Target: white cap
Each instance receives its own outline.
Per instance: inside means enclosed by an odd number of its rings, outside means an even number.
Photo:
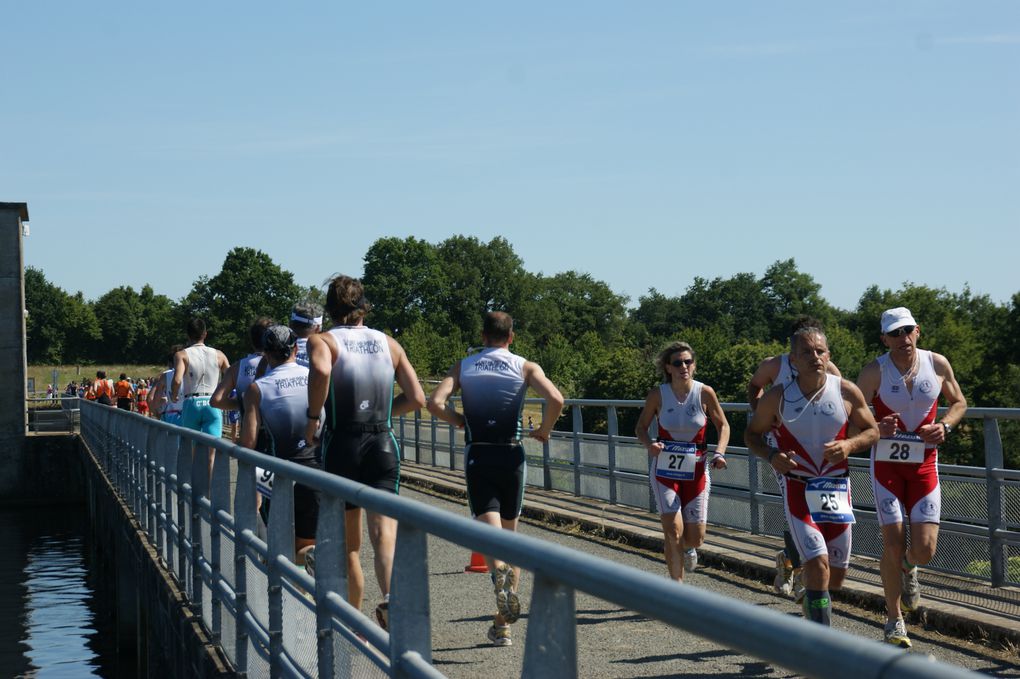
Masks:
[[[882,315],[881,320],[881,330],[884,335],[898,328],[909,325],[918,326],[909,309],[902,307],[898,307],[886,310]]]

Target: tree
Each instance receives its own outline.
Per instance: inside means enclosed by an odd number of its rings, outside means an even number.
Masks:
[[[427,317],[430,324],[437,328],[447,328],[449,323],[440,303],[443,286],[443,271],[439,264],[436,246],[410,236],[406,239],[384,238],[376,240],[365,254],[363,282],[367,296],[373,306],[372,315],[372,326],[386,329],[398,340],[404,331]]]
[[[122,286],[113,289],[106,293],[92,305],[101,330],[103,339],[96,353],[96,358],[103,362],[138,362],[136,343],[140,338],[142,321],[141,314],[141,305],[135,292],[130,286]]]
[[[281,323],[286,322],[293,303],[302,298],[302,289],[294,283],[293,274],[280,268],[265,252],[251,248],[239,247],[233,249],[227,254],[220,272],[212,278],[200,277],[195,283],[190,293],[181,302],[178,319],[181,330],[179,336],[183,336],[183,323],[192,316],[203,317],[209,333],[209,343],[225,352],[228,357],[238,357],[249,352],[248,329],[253,320],[261,316],[267,316]]]
[[[101,337],[101,332],[94,313],[79,291],[74,297],[48,281],[42,271],[33,267],[27,267],[24,273],[26,309],[28,313],[26,320],[27,359],[29,363],[49,363],[78,362],[93,359],[95,350]]]
[[[770,338],[782,342],[789,336],[789,327],[799,315],[809,315],[817,318],[827,327],[835,319],[831,306],[820,296],[821,286],[808,274],[799,272],[796,267],[795,260],[791,258],[786,260],[774,262],[766,271],[760,282],[761,289],[768,304],[769,318]]]

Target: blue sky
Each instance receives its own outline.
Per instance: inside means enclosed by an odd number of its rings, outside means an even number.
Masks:
[[[1020,2],[616,2],[166,3],[156,5],[0,1],[5,28],[0,44],[0,201],[28,201],[32,228],[25,259],[62,287],[93,298],[118,285],[151,286],[174,299],[185,295],[199,274],[215,275],[230,247],[262,248],[304,284],[319,284],[334,271],[361,275],[363,254],[377,237],[413,235],[436,243],[454,234],[508,238],[531,272],[587,271],[635,301],[650,288],[680,295],[696,276],[711,278],[747,271],[761,275],[774,260],[794,257],[832,303],[850,309],[870,283],[896,289],[905,281],[989,294],[1001,303],[1020,289],[1015,261],[1020,241]]]

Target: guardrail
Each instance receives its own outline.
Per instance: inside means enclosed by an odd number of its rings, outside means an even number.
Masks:
[[[29,432],[72,432],[77,430],[79,423],[79,397],[56,395],[51,397],[31,397],[26,399],[27,409],[27,424]]]
[[[1020,585],[1020,470],[1005,470],[998,422],[1020,420],[1020,409],[970,408],[965,417],[983,421],[986,467],[939,464],[942,493],[942,517],[938,553],[926,569],[980,580],[993,586]],[[643,400],[566,400],[572,431],[555,431],[547,444],[526,440],[529,485],[656,511],[648,482],[648,455],[636,438],[619,433],[620,409],[641,409]],[[732,440],[727,452],[728,470],[711,472],[713,496],[709,504],[709,522],[764,535],[782,536],[785,520],[777,479],[767,462],[754,457]],[[394,429],[406,457],[422,464],[464,470],[464,432],[421,412],[401,418]],[[850,458],[851,493],[859,527],[854,530],[854,554],[880,557],[882,548],[867,457]],[[596,409],[606,425],[607,434],[585,433],[582,409]],[[725,403],[722,408],[729,414],[749,413],[748,404]],[[528,405],[543,405],[542,399],[527,399]],[[654,420],[649,434],[658,435]]]
[[[85,402],[82,406],[82,436],[93,455],[145,528],[150,541],[238,672],[252,676],[333,678],[379,672],[398,677],[442,677],[432,664],[427,538],[431,536],[517,564],[533,574],[534,582],[522,676],[559,679],[577,676],[575,591],[581,591],[731,648],[810,676],[853,679],[884,677],[927,679],[976,675],[958,668],[705,591],[524,536],[491,528],[466,518],[233,445],[229,442],[116,409]],[[391,593],[389,634],[346,603],[343,515],[345,500],[399,520]],[[301,483],[321,492],[315,579],[293,564],[293,483]],[[267,541],[256,535],[255,466],[275,472]],[[206,452],[216,450],[211,479]]]

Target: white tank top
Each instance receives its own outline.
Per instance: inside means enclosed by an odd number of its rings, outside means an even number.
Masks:
[[[506,444],[520,438],[522,430],[521,415],[527,389],[524,374],[525,359],[504,348],[492,347],[462,359],[460,366],[460,382],[466,426],[466,439],[468,443],[483,443]]]
[[[220,375],[217,353],[215,349],[204,345],[192,345],[184,349],[188,359],[188,368],[183,377],[182,394],[186,398],[193,394],[211,395],[218,384]]]
[[[779,355],[780,363],[780,368],[776,378],[773,382],[773,385],[786,385],[796,379],[797,374],[790,362],[789,352]]]
[[[297,345],[296,360],[297,364],[307,367],[310,366],[307,348],[307,338],[299,337],[297,340]]]
[[[931,351],[916,349],[918,370],[912,381],[912,389],[908,390],[900,372],[893,363],[888,353],[881,355],[878,359],[880,371],[880,384],[873,401],[877,420],[893,413],[898,413],[905,431],[915,432],[922,426],[934,422],[937,414],[937,401],[941,390],[938,377],[935,371],[933,355]]]
[[[258,366],[263,357],[260,353],[252,353],[247,356],[239,360],[235,387],[238,397],[242,397],[250,385],[254,382]]]
[[[381,332],[362,326],[340,326],[329,331],[336,341],[339,350],[337,359],[331,370],[331,386],[327,400],[327,424],[332,431],[344,424],[389,424],[393,397],[395,373],[387,336]]]
[[[165,403],[163,410],[164,414],[182,413],[183,405],[183,398],[179,393],[179,400],[175,402],[171,400],[172,387],[172,383],[175,371],[173,368],[163,372],[163,384]],[[183,387],[181,392],[183,395]]]
[[[781,451],[792,451],[798,467],[788,474],[803,477],[843,476],[848,468],[846,461],[833,465],[823,460],[824,445],[832,441],[846,439],[848,418],[841,390],[841,378],[827,373],[825,386],[809,400],[805,398],[796,379],[784,387],[781,404],[781,424],[774,432]]]
[[[704,441],[707,419],[702,402],[702,393],[703,383],[693,380],[691,388],[683,402],[677,399],[669,383],[660,384],[661,407],[657,417],[658,421],[659,439],[702,444]]]

